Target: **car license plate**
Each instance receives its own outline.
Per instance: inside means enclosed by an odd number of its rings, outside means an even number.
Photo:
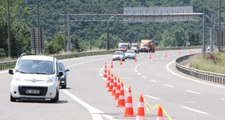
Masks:
[[[25,93],[28,94],[40,94],[40,90],[26,90]]]

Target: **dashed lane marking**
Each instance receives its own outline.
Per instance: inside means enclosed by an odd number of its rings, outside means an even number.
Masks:
[[[149,81],[156,83],[158,82],[155,80],[150,79],[152,80]]]
[[[164,86],[168,87],[173,88],[174,86],[168,84],[164,84]]]
[[[187,92],[200,95],[202,93],[194,91],[190,90],[186,90]]]
[[[205,112],[195,109],[185,106],[181,106],[182,108],[195,112],[206,115],[210,114],[206,112]]]
[[[158,98],[153,96],[147,95],[145,94],[144,96],[152,99],[159,100],[161,99]]]

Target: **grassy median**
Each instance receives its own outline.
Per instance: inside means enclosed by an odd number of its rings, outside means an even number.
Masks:
[[[213,52],[215,53],[207,53],[204,55],[199,55],[195,56],[190,59],[190,67],[192,67],[200,70],[213,72],[218,73],[225,74],[225,53]]]

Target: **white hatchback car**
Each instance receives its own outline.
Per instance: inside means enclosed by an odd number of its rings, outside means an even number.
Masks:
[[[136,54],[134,50],[127,50],[125,53],[126,60],[127,59],[136,59]]]
[[[62,72],[58,72],[57,59],[54,57],[47,56],[41,55],[26,55],[22,54],[18,59],[15,66],[14,70],[9,70],[9,74],[13,74],[13,78],[11,82],[10,95],[10,99],[12,102],[16,102],[17,100],[25,98],[26,99],[44,99],[44,100],[48,99],[52,102],[54,103],[58,101],[59,99],[59,77],[63,75],[63,73]]]

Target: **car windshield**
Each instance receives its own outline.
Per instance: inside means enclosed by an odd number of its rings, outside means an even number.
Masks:
[[[144,47],[148,47],[150,45],[148,44],[143,44]]]
[[[129,50],[125,53],[135,53],[133,52],[135,51]]]
[[[138,45],[132,45],[132,47],[138,47]]]
[[[64,64],[62,63],[58,63],[58,68],[59,72],[64,72],[65,70]]]
[[[117,51],[113,54],[118,55],[122,55],[125,54],[121,51]]]
[[[124,45],[120,45],[119,48],[128,48],[128,45],[122,44]]]
[[[53,63],[52,61],[36,60],[20,60],[18,63],[16,70],[16,72],[20,72],[26,74],[54,74],[54,70]]]

